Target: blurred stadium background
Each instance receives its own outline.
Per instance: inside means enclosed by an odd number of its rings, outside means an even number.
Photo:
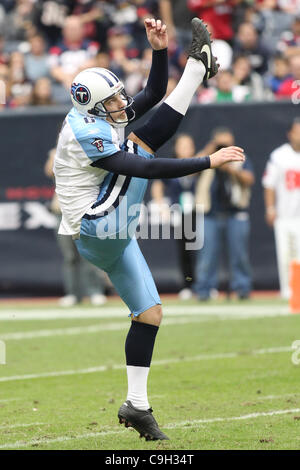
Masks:
[[[128,93],[135,94],[143,87],[149,71],[151,56],[144,33],[143,18],[150,16],[160,17],[168,24],[170,39],[169,53],[170,73],[168,93],[176,85],[186,61],[186,49],[190,39],[189,20],[196,15],[202,16],[211,28],[221,66],[218,79],[199,89],[189,112],[180,129],[192,135],[198,150],[206,144],[214,127],[226,125],[233,130],[237,144],[244,147],[254,166],[256,182],[252,192],[250,252],[254,290],[274,290],[279,289],[273,232],[265,223],[261,178],[270,152],[285,141],[287,129],[292,119],[298,116],[297,96],[300,53],[300,5],[298,0],[225,0],[208,2],[204,0],[153,0],[69,1],[1,0],[0,5],[0,72],[1,86],[0,121],[2,165],[0,191],[0,241],[1,245],[0,296],[58,296],[63,294],[62,281],[62,258],[54,234],[56,221],[49,208],[54,190],[53,182],[45,176],[44,167],[49,152],[55,145],[58,132],[64,116],[70,108],[68,89],[72,78],[79,70],[88,66],[103,66],[111,69],[123,79]],[[182,284],[174,240],[142,240],[141,245],[161,292],[178,292]],[[173,156],[173,142],[169,141],[158,153],[164,156]],[[226,289],[228,277],[225,258],[221,275],[221,289]],[[150,202],[150,190],[146,198],[146,204]],[[237,64],[242,57],[245,63]],[[163,262],[167,255],[168,263]]]

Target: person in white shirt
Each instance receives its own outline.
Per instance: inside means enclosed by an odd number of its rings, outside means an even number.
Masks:
[[[289,275],[289,269],[291,261],[296,259],[300,260],[300,117],[296,117],[293,121],[288,132],[288,141],[274,150],[271,154],[266,166],[262,181],[264,192],[266,215],[266,220],[269,226],[274,227],[281,296],[284,298],[290,298]]]

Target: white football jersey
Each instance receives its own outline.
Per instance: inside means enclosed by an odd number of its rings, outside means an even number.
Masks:
[[[105,170],[90,166],[93,162],[113,154],[120,150],[120,144],[124,139],[124,129],[115,129],[105,120],[95,117],[86,117],[73,108],[66,117],[61,130],[58,141],[54,163],[54,171],[56,183],[56,190],[62,214],[62,220],[58,234],[73,235],[79,232],[82,217],[96,200],[105,177],[111,174]]]
[[[262,181],[263,187],[274,189],[276,196],[276,207],[277,217],[286,218],[300,217],[300,152],[295,152],[289,143],[285,143],[272,152],[266,166]]]

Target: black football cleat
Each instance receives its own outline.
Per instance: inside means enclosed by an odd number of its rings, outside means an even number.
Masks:
[[[169,440],[169,438],[160,430],[156,421],[152,414],[153,410],[151,408],[147,410],[140,410],[134,407],[128,399],[120,408],[118,413],[119,423],[121,424],[125,423],[125,427],[132,427],[140,433],[140,438],[145,437],[145,441],[164,440]]]
[[[219,65],[217,64],[216,59],[213,55],[211,47],[212,40],[211,42],[210,34],[202,20],[196,17],[191,20],[193,37],[192,38],[192,42],[190,48],[188,52],[188,57],[191,57],[197,60],[201,60],[206,68],[206,73],[203,80],[207,80],[211,78],[217,74]]]

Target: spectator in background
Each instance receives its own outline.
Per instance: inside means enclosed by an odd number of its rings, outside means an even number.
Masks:
[[[110,69],[110,57],[108,52],[104,50],[100,50],[94,59],[94,67],[100,67],[108,69]]]
[[[270,93],[269,96],[264,88],[264,83],[262,77],[257,73],[252,70],[250,60],[248,56],[237,56],[234,61],[232,66],[233,72],[233,77],[235,84],[235,88],[234,88],[236,95],[238,94],[248,100],[260,101],[272,98]]]
[[[240,25],[236,36],[233,51],[234,49],[234,58],[238,55],[247,55],[249,58],[251,64],[252,70],[260,74],[260,75],[264,75],[268,69],[268,62],[270,55],[270,53],[262,42],[260,41],[259,36],[254,26],[250,22],[245,22]]]
[[[82,23],[84,27],[84,37],[91,40],[96,40],[102,44],[103,40],[106,35],[108,24],[106,20],[106,16],[103,8],[101,8],[101,2],[93,0],[77,0],[73,2],[73,6],[72,15],[79,16]],[[98,28],[98,22],[101,22],[101,27]],[[98,36],[100,32],[101,37]]]
[[[63,26],[66,18],[71,15],[74,4],[71,0],[39,0],[34,3],[33,18],[33,22],[37,29],[46,39],[49,47],[54,46],[61,38]]]
[[[214,102],[222,102],[231,101],[229,102],[235,101],[234,90],[234,79],[233,74],[231,70],[224,70],[219,72],[216,78],[216,84]]]
[[[278,42],[281,36],[284,31],[290,30],[293,19],[292,15],[283,11],[278,8],[278,0],[263,0],[256,4],[257,13],[253,22],[256,29],[261,32],[261,39],[266,48],[273,53],[276,52]]]
[[[266,166],[262,181],[264,189],[266,218],[267,223],[270,227],[274,227],[281,296],[286,299],[290,297],[289,278],[289,269],[291,261],[295,259],[299,261],[300,257],[300,117],[297,117],[291,124],[287,135],[288,141],[274,150],[271,154]]]
[[[278,7],[283,11],[289,14],[294,15],[300,15],[300,5],[298,0],[278,0]]]
[[[93,65],[93,60],[97,53],[99,48],[98,43],[92,42],[84,38],[84,29],[79,17],[71,16],[65,19],[63,30],[63,36],[61,41],[55,46],[50,49],[50,72],[53,79],[64,88],[64,92],[57,96],[57,100],[69,101],[69,90],[74,76],[80,71]]]
[[[271,63],[270,72],[266,78],[266,83],[268,87],[274,95],[276,95],[282,83],[286,80],[291,77],[288,59],[280,55],[275,55]]]
[[[291,30],[286,30],[281,36],[279,41],[277,45],[277,50],[281,53],[286,57],[290,57],[293,55],[300,55],[300,16],[297,16],[294,20],[291,26]]]
[[[63,279],[65,295],[59,301],[59,305],[63,307],[70,307],[82,301],[84,296],[88,296],[92,305],[103,305],[107,300],[104,291],[105,286],[104,277],[101,271],[80,256],[74,243],[71,236],[62,236],[57,234],[57,229],[56,227],[55,232],[58,245],[61,251],[63,258]],[[44,169],[46,175],[53,180],[53,165],[56,148],[49,151],[47,160]],[[57,218],[57,227],[59,226],[61,219],[61,213],[56,194],[55,194],[51,203],[51,211]]]
[[[168,25],[169,43],[169,47],[174,48],[173,42],[177,43],[185,51],[187,50],[191,40],[191,35],[190,22],[193,16],[192,12],[188,9],[185,1],[179,0],[159,0],[159,8],[160,16],[163,22]]]
[[[296,55],[292,55],[288,60],[290,73],[288,77],[280,84],[276,93],[276,97],[283,99],[293,99],[293,95],[299,102],[300,95],[299,91],[300,85],[300,54]]]
[[[231,70],[223,70],[218,72],[215,82],[215,86],[207,88],[203,87],[199,88],[198,98],[198,102],[202,103],[225,102],[242,102],[250,99],[250,91],[249,87],[240,85],[238,82],[237,78]]]
[[[6,13],[4,8],[0,3],[0,31],[3,31],[5,23],[6,15]]]
[[[139,52],[139,57],[143,57],[145,51],[148,47],[148,44],[144,34],[144,18],[151,17],[155,14],[162,18],[163,22],[166,21],[169,29],[169,21],[171,21],[171,34],[172,38],[169,42],[168,50],[169,60],[169,73],[174,76],[180,77],[186,64],[187,56],[181,42],[176,40],[175,35],[175,28],[171,11],[174,6],[172,0],[172,6],[169,1],[150,1],[140,2],[136,0],[136,4],[143,4],[137,10],[138,21],[134,24],[134,28],[132,30],[133,42],[136,46],[136,48]],[[191,37],[190,23],[188,21],[187,26],[189,29],[189,34],[188,44],[190,43]],[[181,9],[187,10],[185,4],[184,6],[181,1]],[[186,18],[187,15],[183,15],[183,19]]]
[[[5,50],[5,40],[4,36],[0,34],[0,64],[7,64],[9,60],[9,56],[7,52]]]
[[[144,49],[148,48],[149,44],[145,38],[144,31],[144,20],[147,18],[152,18],[153,16],[149,9],[144,6],[137,6],[136,13],[137,17],[135,22],[128,27],[128,32],[129,30],[135,47],[138,52],[138,56],[141,57],[142,53],[143,53]]]
[[[179,204],[180,208],[179,216],[180,218],[182,238],[176,240],[180,267],[183,279],[183,286],[179,293],[179,297],[183,300],[189,300],[192,296],[192,291],[191,287],[194,279],[194,275],[196,258],[196,254],[194,250],[186,250],[186,244],[192,241],[186,238],[186,234],[185,223],[195,232],[196,226],[196,212],[194,200],[195,190],[197,175],[193,174],[184,177],[171,179],[156,180],[152,183],[151,190],[152,198],[157,205],[162,216],[162,220],[170,220],[169,206],[175,204]],[[174,148],[176,158],[190,158],[195,156],[195,146],[193,138],[187,134],[179,134],[176,139]]]
[[[50,79],[47,77],[41,77],[34,83],[31,97],[30,101],[30,105],[35,106],[46,106],[53,105],[55,104],[53,100],[52,99],[52,85]]]
[[[32,84],[28,80],[26,76],[24,62],[24,57],[22,53],[16,51],[12,53],[10,57],[9,70],[9,76],[10,95],[11,95],[9,103],[8,102],[9,107],[21,107],[29,105],[31,96],[32,88]]]
[[[150,71],[152,60],[152,49],[146,48],[143,52],[141,60],[135,60],[135,70],[132,70],[126,78],[125,80],[125,84],[127,92],[131,95],[135,95],[145,87]]]
[[[187,0],[187,4],[188,8],[206,23],[212,24],[214,28],[214,35],[215,39],[220,39],[230,41],[233,39],[233,34],[234,34],[232,26],[233,12],[234,4],[239,3],[239,0],[236,0],[236,2],[229,0]]]
[[[111,70],[122,79],[124,80],[128,74],[136,72],[138,69],[138,63],[137,59],[139,55],[139,50],[134,46],[131,35],[130,35],[128,30],[124,27],[116,26],[108,30],[107,45],[110,57],[110,62]]]
[[[222,252],[221,247],[222,237],[225,237],[226,250],[228,254],[230,271],[230,290],[236,292],[240,299],[245,299],[249,297],[251,289],[251,279],[248,246],[250,224],[249,219],[250,189],[254,182],[254,172],[250,161],[248,157],[244,163],[226,164],[206,175],[202,172],[199,176],[196,189],[196,204],[202,204],[204,209],[204,246],[197,254],[196,279],[194,289],[200,300],[208,300],[214,291],[218,289],[218,268]],[[213,131],[211,140],[198,155],[209,155],[223,147],[235,145],[235,138],[230,128],[218,128]],[[196,225],[200,227],[201,223]]]
[[[20,50],[24,47],[26,48],[28,38],[36,32],[35,28],[33,24],[33,2],[30,0],[17,0],[15,4],[15,8],[6,15],[5,24],[3,29],[7,44],[8,51],[10,52]]]
[[[5,109],[10,99],[10,92],[9,73],[9,68],[6,64],[0,63],[0,111]]]
[[[25,55],[25,72],[27,77],[30,81],[34,82],[40,78],[49,76],[49,58],[46,49],[46,45],[42,35],[36,34],[29,39],[30,48],[30,52]]]

